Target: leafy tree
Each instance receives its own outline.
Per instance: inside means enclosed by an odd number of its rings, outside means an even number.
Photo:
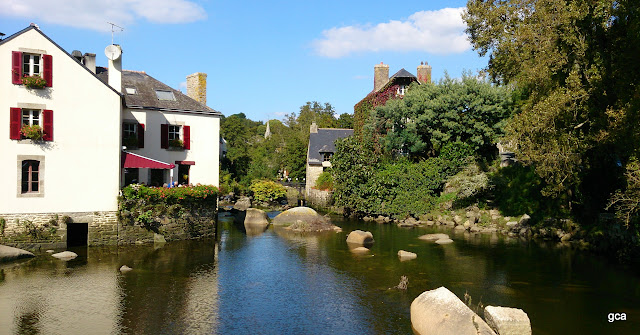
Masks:
[[[469,0],[464,18],[474,48],[482,55],[490,55],[488,72],[493,80],[516,87],[523,112],[515,116],[507,128],[508,136],[518,147],[518,159],[533,166],[546,183],[542,193],[555,197],[568,199],[565,205],[580,204],[580,212],[592,217],[603,208],[609,194],[625,185],[624,167],[638,155],[640,144],[639,120],[640,88],[636,83],[640,75],[640,63],[636,60],[640,51],[640,2],[628,0],[560,1],[497,0],[491,1]]]
[[[335,122],[335,128],[353,129],[354,125],[354,118],[352,114],[344,113],[343,112]]]
[[[378,132],[385,135],[383,141],[387,152],[409,154],[415,158],[423,158],[437,156],[444,144],[454,141],[466,142],[477,152],[486,156],[494,154],[496,141],[502,136],[506,120],[512,115],[513,107],[510,90],[504,87],[496,86],[466,74],[459,81],[447,76],[436,85],[432,84],[412,85],[403,99],[391,99],[385,105],[377,107],[373,122]]]

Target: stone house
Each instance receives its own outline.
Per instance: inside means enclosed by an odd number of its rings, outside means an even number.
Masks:
[[[389,65],[381,63],[374,66],[374,86],[371,92],[354,106],[354,129],[356,133],[360,132],[365,121],[371,111],[377,106],[386,104],[387,99],[404,96],[410,84],[416,82],[420,84],[431,82],[431,67],[426,62],[422,62],[417,68],[417,77],[412,74],[403,68],[389,78]]]
[[[319,193],[314,188],[318,178],[323,171],[331,166],[331,158],[335,152],[335,140],[353,135],[353,129],[325,128],[318,128],[315,122],[310,126],[310,133],[306,164],[306,176],[305,197],[313,203],[315,198],[321,195],[313,193]]]
[[[159,82],[143,73],[122,70],[122,57],[110,53],[109,71],[96,67],[96,54],[75,52],[67,52],[33,24],[28,27],[0,41],[0,66],[8,70],[0,73],[0,110],[6,111],[0,121],[0,150],[4,164],[0,164],[0,172],[5,178],[5,186],[0,191],[0,236],[8,236],[26,231],[27,224],[42,231],[45,226],[53,242],[86,245],[118,243],[117,195],[128,177],[127,168],[139,169],[137,178],[141,181],[167,182],[186,174],[186,182],[218,185],[219,139],[219,121],[221,114]],[[167,148],[172,139],[181,139],[183,148]],[[196,84],[200,89],[206,84],[197,73]],[[123,151],[123,134],[127,135],[128,145]],[[121,51],[120,46],[109,46],[108,51]],[[44,86],[36,85],[44,78]],[[148,100],[152,93],[156,101]]]

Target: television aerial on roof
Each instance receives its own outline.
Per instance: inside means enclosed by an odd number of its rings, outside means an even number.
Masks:
[[[112,43],[110,44],[114,44],[114,33],[116,30],[117,27],[121,33],[124,29],[124,28],[117,25],[113,23],[109,22],[107,22],[110,26],[111,24],[111,31]]]

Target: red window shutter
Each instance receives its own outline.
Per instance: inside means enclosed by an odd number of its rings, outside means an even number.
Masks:
[[[168,125],[166,124],[161,124],[161,148],[167,149],[168,147]]]
[[[138,148],[144,148],[144,133],[145,125],[139,123],[137,126],[138,145]]]
[[[20,140],[21,138],[21,108],[10,108],[10,139],[15,140]]]
[[[189,148],[190,150],[190,126],[183,126],[183,148],[188,150]]]
[[[43,140],[48,141],[53,141],[53,111],[51,110],[43,110]]]
[[[46,54],[42,56],[43,62],[43,78],[45,79],[46,83],[46,87],[52,87],[52,56]]]
[[[12,83],[15,84],[22,84],[22,52],[14,51],[12,53]]]

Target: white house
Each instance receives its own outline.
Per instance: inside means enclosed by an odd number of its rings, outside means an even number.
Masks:
[[[122,142],[125,149],[123,156],[123,173],[121,181],[123,185],[139,182],[154,186],[160,186],[174,182],[182,184],[204,184],[218,186],[220,147],[220,113],[206,106],[206,74],[196,73],[187,77],[187,95],[173,89],[143,72],[125,70],[118,74],[103,68],[97,68],[98,77],[109,83],[113,76],[121,76],[121,89],[125,105],[122,116]]]
[[[63,242],[70,236],[79,236],[87,244],[107,244],[117,242],[117,198],[121,185],[131,180],[161,185],[172,180],[184,183],[218,185],[220,113],[208,108],[202,98],[206,93],[206,75],[196,74],[187,80],[197,88],[190,91],[199,102],[163,84],[142,72],[123,71],[120,46],[109,46],[109,70],[96,67],[96,54],[68,53],[33,25],[0,41],[0,112],[0,150],[1,155],[0,175],[4,176],[4,187],[0,188],[0,217],[4,223],[4,236],[23,229],[20,223],[31,222],[36,225],[45,225],[54,218],[69,217],[68,223],[60,226],[56,233]],[[29,81],[46,80],[44,87],[34,87]],[[30,131],[35,135],[33,139],[26,138]]]

